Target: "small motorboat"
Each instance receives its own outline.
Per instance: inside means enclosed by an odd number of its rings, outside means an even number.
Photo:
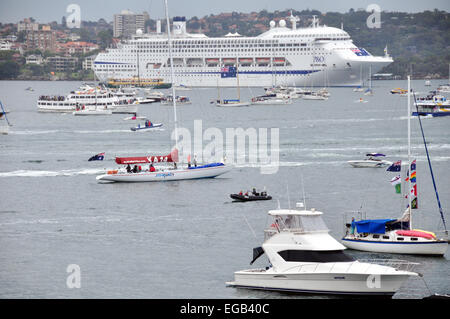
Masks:
[[[393,164],[392,162],[378,158],[378,157],[385,156],[384,154],[376,153],[369,153],[365,155],[369,158],[367,158],[362,160],[354,160],[348,161],[349,164],[354,167],[359,168],[379,168],[389,166]]]
[[[160,127],[164,124],[160,123],[153,123],[148,120],[147,120],[144,125],[141,126],[139,123],[137,127],[130,127],[131,131],[137,131],[151,129]]]
[[[397,88],[393,89],[389,92],[392,94],[405,94],[409,91],[408,90],[400,88]]]
[[[138,97],[137,100],[138,103],[141,104],[148,104],[157,102],[157,100],[153,98],[143,97]]]
[[[269,195],[268,195],[266,191],[263,191],[259,193],[255,191],[257,190],[253,188],[253,192],[247,192],[245,193],[241,192],[237,194],[230,194],[230,196],[233,200],[242,202],[249,201],[266,200],[270,200],[273,198]]]

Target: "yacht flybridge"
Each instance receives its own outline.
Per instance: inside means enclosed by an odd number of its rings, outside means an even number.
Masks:
[[[410,276],[419,275],[411,270],[414,264],[398,260],[357,261],[344,253],[345,247],[332,237],[322,219],[322,213],[314,209],[308,210],[290,210],[281,209],[269,211],[269,226],[264,230],[265,240],[262,246],[254,249],[252,264],[259,256],[266,254],[271,265],[265,268],[245,270],[234,272],[234,281],[226,284],[231,287],[307,293],[369,295],[393,295]],[[296,204],[298,208],[304,206]]]
[[[173,63],[170,62],[167,34],[162,32],[158,22],[156,32],[147,34],[139,30],[131,40],[123,41],[114,48],[109,48],[97,56],[94,63],[95,75],[102,81],[129,79],[138,74],[143,82],[158,79],[165,83],[171,83],[170,69],[173,65],[177,77],[174,82],[175,86],[186,85],[192,87],[216,87],[218,83],[222,87],[236,87],[235,75],[223,79],[223,70],[230,67],[239,68],[240,86],[245,87],[298,86],[302,87],[313,83],[316,87],[333,86],[361,86],[361,81],[368,78],[370,67],[374,74],[394,61],[387,53],[383,56],[374,56],[365,49],[356,46],[347,32],[339,28],[319,24],[319,20],[314,16],[309,27],[297,27],[298,18],[291,13],[287,20],[271,21],[267,31],[255,37],[250,37],[234,34],[222,37],[209,37],[203,34],[187,32],[185,17],[173,17],[174,36],[173,41]]]

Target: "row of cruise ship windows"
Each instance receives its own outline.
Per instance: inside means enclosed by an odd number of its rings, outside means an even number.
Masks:
[[[236,50],[224,49],[204,49],[200,50],[194,49],[174,49],[173,52],[198,52],[202,53],[207,52],[272,52],[275,50],[264,48],[266,49],[240,49]],[[285,48],[280,48],[276,50],[277,52],[294,51],[324,51],[324,48],[295,48],[283,47]],[[141,49],[137,50],[131,50],[130,53],[167,53],[167,50],[149,49]],[[115,55],[120,55],[119,53]]]
[[[186,48],[190,49],[197,48],[203,49],[201,48],[254,48],[258,47],[263,48],[272,48],[283,47],[287,46],[290,47],[294,47],[307,46],[307,43],[280,43],[273,44],[268,43],[264,44],[255,45],[249,44],[224,44],[192,45],[172,45],[173,50],[174,49]],[[130,46],[132,48],[136,47],[140,49],[151,48],[167,49],[167,45],[162,45],[149,44],[145,45]]]
[[[347,35],[339,34],[292,34],[290,35],[274,35],[274,38],[299,38],[297,37],[304,38],[314,38],[321,37],[332,38],[336,40],[351,38]]]

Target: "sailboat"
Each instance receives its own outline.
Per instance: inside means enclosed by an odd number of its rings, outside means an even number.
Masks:
[[[0,123],[2,123],[4,119],[5,123],[6,124],[1,124],[0,127],[0,134],[5,135],[7,135],[9,132],[9,128],[11,125],[6,115],[7,113],[3,106],[3,105],[0,100],[0,108],[1,106],[0,115]]]
[[[116,163],[120,165],[127,165],[127,169],[123,168],[116,170],[111,170],[104,174],[96,177],[97,181],[120,182],[144,182],[167,181],[188,180],[206,178],[213,178],[228,172],[231,170],[231,167],[223,162],[211,163],[205,165],[189,164],[184,168],[177,166],[178,159],[178,139],[177,120],[176,99],[173,99],[174,125],[174,131],[176,139],[174,148],[171,153],[166,156],[152,156],[130,157],[116,157]],[[171,82],[174,83],[174,76],[170,22],[168,12],[167,0],[165,0],[165,7],[167,24],[168,46],[171,69]],[[166,164],[163,168],[155,168],[152,163],[161,163]],[[132,172],[129,165],[135,165],[137,172]],[[142,169],[142,164],[149,164],[148,169]],[[175,96],[175,87],[172,85],[172,96]],[[173,167],[168,167],[167,163],[173,163]],[[140,165],[138,170],[138,164]]]
[[[311,90],[310,92],[306,92],[302,95],[302,99],[309,100],[328,100],[328,98],[327,96],[320,93],[321,92],[313,91],[313,84],[314,68],[314,64],[312,64],[313,66],[311,74],[310,73],[311,79]]]
[[[230,66],[228,67],[223,67],[222,69],[222,73],[234,75],[234,73],[236,74],[237,88],[237,99],[220,99],[220,95],[219,94],[218,99],[216,102],[216,106],[220,107],[229,106],[237,107],[248,106],[252,103],[248,102],[242,102],[240,99],[240,90],[239,77],[239,73],[238,68],[239,60],[240,59],[236,58],[236,66],[235,68]],[[219,87],[218,85],[218,89],[219,91]]]
[[[435,255],[440,256],[444,255],[448,247],[448,238],[438,238],[435,233],[412,228],[412,208],[417,208],[417,186],[415,183],[415,160],[411,162],[411,138],[410,121],[411,117],[410,102],[410,76],[408,76],[408,165],[408,192],[407,196],[408,200],[408,206],[402,217],[398,219],[383,219],[361,220],[357,221],[353,220],[351,224],[347,224],[347,233],[342,239],[342,243],[348,248],[365,251],[384,253],[414,254],[425,255]],[[445,236],[448,237],[446,225],[435,182],[427,147],[419,115],[419,120],[431,175],[442,221],[445,231]]]

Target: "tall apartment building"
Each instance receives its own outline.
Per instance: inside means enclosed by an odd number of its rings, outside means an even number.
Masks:
[[[132,12],[127,10],[123,10],[120,14],[115,14],[114,16],[113,37],[123,37],[128,38],[135,34],[138,29],[145,30],[145,21],[149,20],[149,16],[147,12],[140,14],[136,14]]]
[[[29,50],[38,49],[42,51],[49,51],[54,52],[56,48],[56,36],[55,31],[51,30],[49,26],[41,28],[43,30],[33,31],[28,31],[25,38],[26,42],[26,49]]]
[[[39,23],[37,23],[29,19],[25,19],[22,21],[18,22],[17,26],[17,30],[18,32],[25,31],[38,31],[39,29]]]

